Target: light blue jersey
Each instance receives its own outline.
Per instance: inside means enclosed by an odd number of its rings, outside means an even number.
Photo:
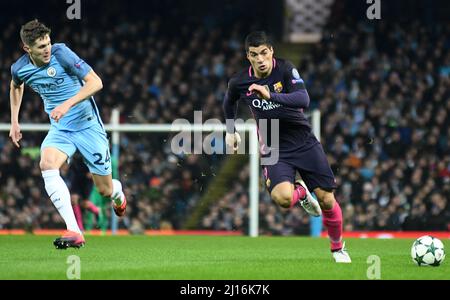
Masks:
[[[54,108],[78,93],[83,84],[83,79],[92,69],[89,65],[80,58],[64,44],[53,44],[50,63],[40,67],[36,67],[30,59],[28,54],[23,55],[11,68],[12,78],[16,85],[20,85],[24,83],[29,86],[40,95],[44,103],[44,109],[49,115]],[[61,130],[76,131],[84,129],[98,123],[103,127],[94,99],[92,97],[81,102],[71,108],[58,123],[50,118],[51,125]]]
[[[91,97],[74,106],[57,122],[50,118],[51,128],[42,144],[41,149],[51,147],[60,150],[70,158],[77,150],[81,153],[91,173],[99,175],[111,175],[111,165],[109,143],[93,97]],[[12,77],[15,84],[20,85],[24,83],[29,86],[40,95],[44,103],[45,110],[49,115],[54,108],[78,93],[83,84],[83,79],[93,69],[63,44],[53,44],[50,63],[37,68],[31,61],[28,54],[21,57],[11,68]]]

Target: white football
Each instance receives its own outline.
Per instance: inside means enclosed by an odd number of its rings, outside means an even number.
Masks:
[[[444,261],[445,257],[444,245],[440,240],[431,236],[426,235],[416,239],[412,246],[411,251],[411,256],[414,262],[419,266],[439,266]]]

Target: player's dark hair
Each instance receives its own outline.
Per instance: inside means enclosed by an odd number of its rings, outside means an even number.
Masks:
[[[266,45],[270,47],[272,47],[272,43],[268,35],[263,31],[255,31],[247,35],[247,36],[245,40],[245,49],[248,53],[250,47],[258,47],[262,45]]]
[[[40,22],[36,19],[33,20],[28,22],[21,27],[20,34],[21,39],[23,43],[30,46],[34,45],[35,41],[40,38],[44,37],[46,35],[51,33],[51,30],[42,23]]]

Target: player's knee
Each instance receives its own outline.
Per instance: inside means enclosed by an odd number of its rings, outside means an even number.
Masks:
[[[104,197],[110,197],[112,194],[112,190],[113,192],[112,186],[105,184],[101,184],[103,185],[98,185],[97,188],[100,195]]]
[[[334,204],[336,201],[333,193],[329,192],[326,192],[322,194],[321,197],[318,197],[318,200],[321,208],[325,210],[331,210],[334,206]]]
[[[272,193],[272,199],[280,206],[284,208],[289,208],[291,205],[292,199],[292,195],[290,191],[277,191],[279,192]]]
[[[56,160],[49,158],[41,158],[39,165],[42,172],[43,171],[59,169],[57,165],[56,164]]]

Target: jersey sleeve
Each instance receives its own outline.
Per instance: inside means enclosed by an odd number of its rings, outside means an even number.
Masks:
[[[58,47],[57,48],[54,54],[58,61],[65,70],[69,73],[77,76],[82,81],[85,77],[92,69],[89,65],[69,48],[65,44],[60,44],[54,47]]]
[[[19,78],[18,73],[18,69],[15,63],[11,67],[11,71],[12,79],[15,85],[18,86],[22,85],[23,81]]]
[[[287,92],[290,93],[300,90],[305,90],[305,84],[298,71],[294,65],[290,62],[286,60],[284,67],[284,80],[287,88]]]
[[[237,102],[239,99],[239,94],[235,85],[235,80],[231,79],[228,84],[228,88],[225,94],[224,100],[223,103],[223,107],[225,116],[225,120],[235,120],[237,111]],[[234,125],[231,125],[231,123],[227,122],[227,132],[231,132],[230,133],[234,132]]]
[[[303,79],[300,76],[297,70],[291,62],[286,61],[283,66],[283,80],[286,88],[284,93],[279,93],[271,92],[270,95],[271,95],[270,99],[274,102],[278,103],[290,108],[300,108],[304,109],[309,107],[310,99],[305,87]]]

